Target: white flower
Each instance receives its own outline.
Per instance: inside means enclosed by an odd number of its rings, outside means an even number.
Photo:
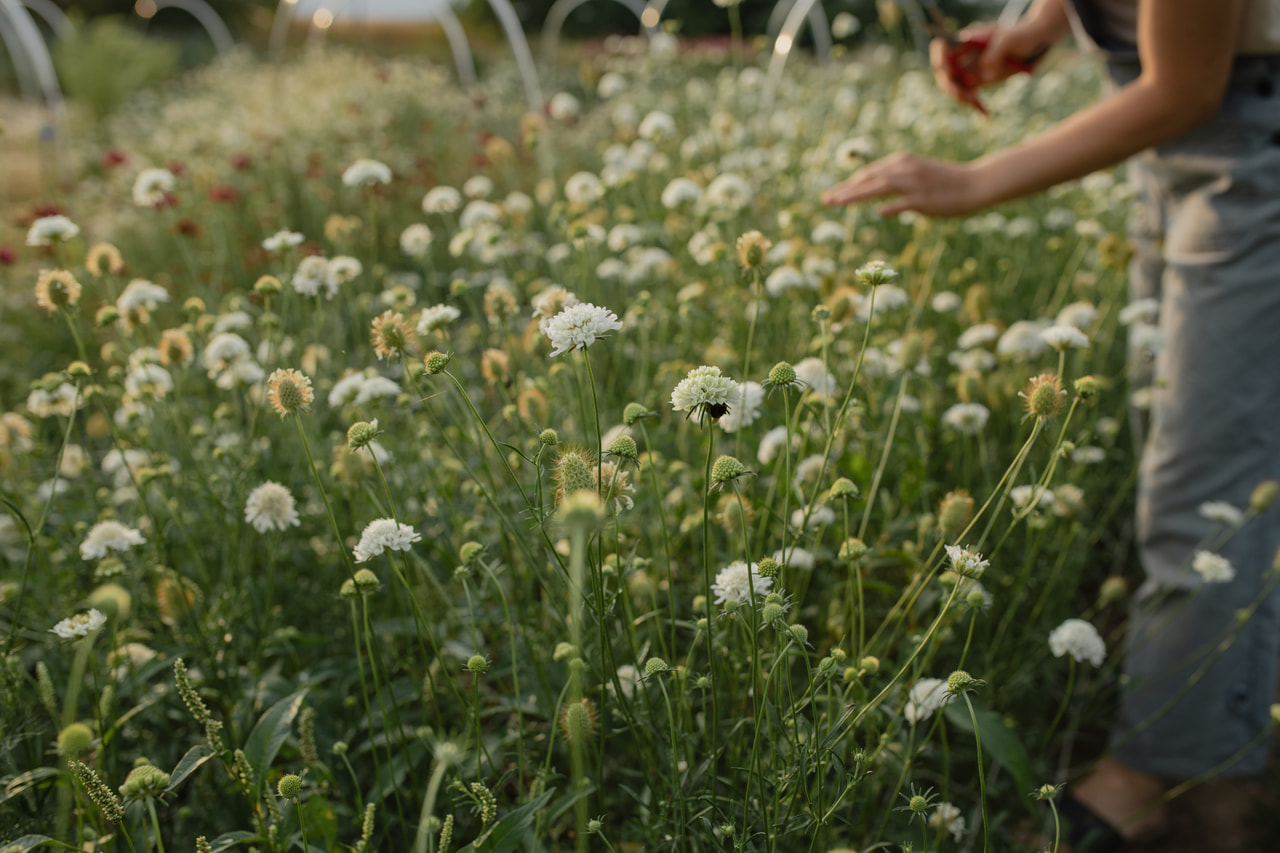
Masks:
[[[433,242],[433,233],[428,225],[421,223],[414,223],[406,227],[402,232],[399,239],[399,244],[402,252],[409,257],[416,259],[421,259],[426,257],[430,250]]]
[[[930,303],[932,310],[938,313],[951,313],[955,311],[963,304],[960,296],[952,291],[941,291],[934,295]]]
[[[827,244],[839,244],[844,242],[847,237],[845,227],[840,223],[828,220],[823,220],[813,227],[810,238],[811,242],[816,245]]]
[[[1089,328],[1097,318],[1097,309],[1089,302],[1080,301],[1065,306],[1058,314],[1055,321],[1057,325],[1071,326],[1081,330]]]
[[[761,463],[766,465],[771,463],[782,449],[787,440],[788,430],[786,426],[779,426],[771,429],[762,437],[757,452],[757,458]],[[799,443],[792,441],[793,446]]]
[[[368,524],[353,551],[357,562],[363,562],[388,550],[408,551],[413,542],[420,541],[421,537],[412,526],[387,518],[379,518]]]
[[[1064,351],[1070,349],[1084,349],[1089,347],[1088,337],[1076,327],[1071,325],[1055,325],[1041,331],[1040,337],[1051,347],[1059,351]]]
[[[926,720],[936,711],[947,704],[952,697],[948,692],[946,680],[934,678],[921,678],[910,689],[903,713],[908,723],[915,724]]]
[[[232,311],[218,317],[213,326],[212,333],[216,335],[225,332],[232,332],[253,326],[253,319],[246,311]]]
[[[983,429],[989,420],[990,412],[986,406],[980,403],[970,402],[956,404],[947,409],[942,416],[942,420],[945,425],[966,435],[975,435]]]
[[[305,296],[315,296],[325,283],[328,265],[327,259],[318,255],[309,255],[301,259],[297,269],[291,279],[291,284],[296,292]]]
[[[39,247],[48,246],[57,241],[66,241],[76,236],[80,230],[78,226],[63,214],[37,218],[29,228],[26,238],[26,245]]]
[[[1104,642],[1097,630],[1092,624],[1084,620],[1073,618],[1066,620],[1049,634],[1049,644],[1054,657],[1061,657],[1068,654],[1078,662],[1088,662],[1095,666],[1100,666],[1105,658],[1106,651]]]
[[[742,428],[749,426],[758,419],[764,397],[764,389],[761,384],[753,381],[739,383],[739,392],[729,407],[729,412],[722,416],[719,425],[727,433],[732,433]]]
[[[1130,325],[1135,323],[1154,324],[1158,315],[1159,303],[1158,299],[1151,297],[1135,299],[1119,312],[1118,318],[1121,325]]]
[[[1128,341],[1131,352],[1140,353],[1153,357],[1167,346],[1167,338],[1165,334],[1158,326],[1139,322],[1132,325],[1129,330]]]
[[[979,578],[989,566],[989,561],[983,559],[980,554],[956,545],[946,545],[945,550],[954,571],[961,576],[968,578]]]
[[[42,389],[35,389],[29,394],[26,403],[28,409],[34,416],[42,418],[56,416],[70,417],[77,406],[78,394],[76,387],[69,383],[64,382],[52,391],[46,391]]]
[[[1088,465],[1102,463],[1106,458],[1106,452],[1104,448],[1086,445],[1077,447],[1072,451],[1071,458],[1074,463]]]
[[[591,204],[603,197],[604,189],[599,177],[591,172],[579,171],[569,177],[565,184],[565,196],[573,204],[586,206]]]
[[[588,303],[580,303],[566,308],[548,321],[545,333],[554,347],[550,355],[554,357],[571,349],[584,349],[605,334],[622,329],[622,323],[611,310]]]
[[[711,588],[715,595],[715,604],[722,604],[729,601],[747,603],[753,589],[757,596],[765,596],[772,585],[772,579],[759,575],[757,563],[748,564],[742,561],[735,561],[719,571]]]
[[[127,552],[132,546],[144,544],[146,541],[139,531],[111,518],[97,523],[89,530],[79,548],[82,559],[88,560],[104,558],[109,551]]]
[[[272,530],[285,531],[288,527],[301,525],[294,498],[287,487],[272,481],[266,481],[251,491],[246,501],[245,518],[260,534]]]
[[[577,117],[581,111],[580,101],[570,93],[561,91],[551,97],[547,107],[548,114],[557,121],[568,121]]]
[[[597,84],[596,91],[598,96],[602,99],[609,99],[621,93],[627,89],[628,85],[626,78],[616,72],[609,71],[603,74]]]
[[[1244,522],[1244,512],[1228,502],[1220,501],[1203,502],[1198,509],[1198,514],[1207,519],[1229,527],[1238,527]]]
[[[898,276],[897,271],[882,260],[873,260],[855,270],[856,277],[865,284],[873,287],[891,283],[897,280]]]
[[[402,389],[400,385],[392,379],[379,375],[375,375],[366,378],[359,386],[354,401],[354,405],[361,406],[380,398],[394,397],[401,393]]]
[[[771,556],[780,565],[789,568],[804,571],[811,571],[816,564],[816,559],[812,552],[798,546],[793,545],[788,547],[785,553],[780,549],[775,550]],[[793,522],[799,520],[793,518]]]
[[[231,364],[224,370],[217,375],[215,382],[218,387],[227,391],[237,387],[254,385],[262,381],[266,375],[264,369],[256,362],[251,359],[247,358]]]
[[[641,675],[637,667],[632,664],[623,664],[618,667],[616,671],[618,683],[624,696],[632,699],[641,680]],[[611,681],[608,687],[611,691],[615,689]]]
[[[484,175],[475,175],[464,182],[462,189],[463,194],[472,199],[482,199],[487,198],[494,192],[494,185],[492,180]]]
[[[836,518],[835,511],[823,503],[809,510],[803,507],[794,510],[791,517],[791,525],[799,530],[805,522],[806,512],[808,516],[806,529],[813,529],[833,523]]]
[[[175,182],[174,175],[166,169],[154,168],[149,168],[141,171],[136,178],[132,190],[132,198],[135,205],[141,207],[154,207],[164,202],[166,195],[174,188]]]
[[[1055,509],[1055,500],[1053,492],[1046,488],[1033,485],[1023,485],[1012,488],[1008,494],[1015,513],[1019,513],[1027,509],[1033,498],[1036,503],[1036,509]]]
[[[998,339],[1000,335],[999,329],[992,323],[986,322],[971,326],[961,333],[956,342],[957,349],[964,350],[972,349]]]
[[[362,263],[356,258],[349,256],[336,256],[328,261],[326,265],[324,283],[327,289],[327,295],[330,300],[335,296],[340,286],[360,275],[363,270]]]
[[[838,144],[834,153],[835,164],[843,170],[852,170],[873,157],[875,152],[875,146],[870,138],[863,136],[859,136],[847,139]]]
[[[836,380],[821,359],[814,357],[808,357],[795,364],[794,369],[798,380],[804,383],[804,386],[821,395],[831,396],[840,391]]]
[[[776,297],[780,296],[788,290],[803,288],[817,289],[818,283],[798,269],[789,265],[782,265],[770,272],[765,281],[765,288],[770,295]]]
[[[857,298],[857,316],[863,323],[871,321],[873,311],[877,317],[886,312],[901,309],[911,304],[911,300],[908,294],[901,288],[892,284],[880,284],[875,287],[874,296],[870,294],[859,294]]]
[[[250,345],[240,336],[232,331],[216,335],[207,345],[202,357],[204,365],[210,378],[237,363],[248,359],[250,355]]]
[[[463,229],[474,229],[482,223],[497,223],[501,216],[501,210],[496,204],[480,198],[469,200],[459,217],[459,226]],[[477,230],[477,235],[486,235],[491,232],[500,233],[498,228],[483,230]],[[480,241],[484,237],[478,237]]]
[[[731,173],[725,173],[715,178],[706,189],[705,200],[709,207],[724,212],[737,212],[750,204],[753,198],[753,193],[749,184],[739,175]]]
[[[263,250],[274,253],[303,244],[305,237],[300,233],[286,229],[279,231],[262,241]]]
[[[157,398],[164,398],[173,388],[173,381],[167,370],[158,364],[143,363],[133,366],[125,376],[124,385],[126,393],[130,398],[137,398],[149,394]]]
[[[1192,562],[1192,568],[1208,583],[1227,583],[1233,580],[1235,576],[1235,570],[1228,559],[1217,554],[1203,550],[1195,550]]]
[[[932,829],[951,834],[954,842],[958,843],[962,840],[966,827],[966,822],[958,807],[948,802],[940,802],[927,820],[927,825]]]
[[[458,319],[462,315],[458,308],[444,304],[439,304],[423,309],[418,318],[417,331],[419,335],[426,335],[431,332],[442,329]]]
[[[154,310],[160,302],[170,302],[170,295],[167,289],[162,286],[146,280],[138,278],[130,281],[118,297],[116,305],[121,312],[131,311],[139,307],[144,307],[149,310]]]
[[[671,394],[671,404],[674,411],[689,411],[691,416],[700,424],[708,408],[713,407],[728,409],[740,396],[739,384],[735,380],[723,375],[719,367],[703,365],[690,371],[687,376],[676,385]]]
[[[648,113],[640,123],[637,133],[640,138],[652,141],[672,138],[677,134],[677,128],[674,119],[667,113],[655,110]]]
[[[667,210],[673,210],[685,205],[694,204],[700,201],[703,192],[697,185],[687,178],[675,178],[666,186],[661,195],[661,203]]]
[[[372,159],[361,158],[356,160],[344,170],[341,178],[344,185],[348,187],[383,185],[391,183],[392,173],[390,167],[383,163]]]
[[[458,190],[450,186],[437,186],[428,191],[423,198],[421,205],[423,212],[430,214],[440,214],[456,212],[462,206],[462,196]]]
[[[107,617],[95,608],[88,611],[62,620],[49,630],[62,639],[73,639],[79,637],[84,637],[102,627],[107,621]]]
[[[998,340],[996,349],[998,354],[1029,360],[1039,356],[1047,350],[1049,345],[1041,336],[1044,325],[1038,322],[1024,320],[1013,323]]]

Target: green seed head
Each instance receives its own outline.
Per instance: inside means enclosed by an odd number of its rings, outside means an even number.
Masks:
[[[267,296],[278,295],[281,291],[281,283],[276,277],[269,275],[262,275],[255,283],[253,287],[254,292],[260,295]]]
[[[553,653],[553,660],[557,662],[562,662],[579,656],[578,648],[570,642],[560,642],[555,647]]]
[[[856,484],[847,478],[841,477],[836,480],[832,485],[829,491],[830,498],[856,498],[859,494],[859,490]]]
[[[928,799],[924,796],[917,794],[910,798],[908,807],[913,814],[923,814],[929,809]]]
[[[1077,395],[1082,399],[1086,400],[1096,396],[1098,389],[1098,382],[1096,378],[1092,376],[1079,377],[1075,382],[1074,387]]]
[[[964,529],[972,515],[974,504],[973,498],[964,490],[955,490],[948,493],[941,502],[937,516],[937,521],[942,532],[948,538],[958,534]]]
[[[170,781],[170,775],[159,768],[149,764],[144,764],[134,768],[129,774],[124,783],[119,790],[124,797],[131,799],[139,799],[158,796],[166,790]]]
[[[668,671],[671,667],[662,659],[657,657],[653,657],[646,661],[644,669],[647,676],[655,676]]]
[[[860,668],[868,674],[873,674],[877,673],[880,667],[880,661],[878,657],[872,656],[865,656],[859,663]]]
[[[588,834],[595,834],[600,832],[603,825],[601,820],[597,819],[591,819],[587,821],[586,830]]]
[[[766,556],[761,558],[757,565],[757,571],[762,577],[773,578],[777,576],[779,569],[779,564],[771,557]]]
[[[855,537],[851,537],[842,544],[838,555],[841,560],[856,560],[862,557],[867,551],[867,547],[863,541]]]
[[[607,448],[607,452],[612,455],[631,460],[638,458],[638,449],[635,441],[630,435],[622,435],[615,439]]]
[[[729,482],[746,473],[745,467],[737,458],[722,454],[713,464],[711,474],[712,484],[719,485]]]
[[[651,414],[647,408],[641,404],[633,402],[627,405],[624,410],[623,421],[625,425],[629,426],[633,425],[643,418]]]
[[[463,544],[459,551],[459,558],[463,564],[469,566],[474,564],[480,557],[484,550],[484,546],[477,542],[470,541]]]
[[[62,729],[57,738],[58,751],[60,755],[70,757],[78,756],[90,750],[93,743],[93,733],[86,725],[79,723],[72,723]]]
[[[466,668],[468,672],[478,675],[487,671],[489,664],[487,657],[477,654],[470,657],[466,663]]]
[[[785,609],[783,605],[779,603],[766,603],[761,610],[761,618],[767,625],[781,618],[785,615]]]
[[[562,727],[567,740],[572,745],[582,745],[590,735],[593,726],[590,707],[585,699],[579,702],[570,703],[565,709],[563,714]]]
[[[1255,487],[1251,495],[1249,502],[1250,511],[1256,514],[1263,512],[1274,504],[1280,491],[1280,483],[1274,480],[1264,480]]]
[[[790,626],[789,632],[792,639],[796,642],[802,645],[807,644],[808,640],[808,629],[801,623]]]
[[[280,797],[287,800],[297,799],[301,791],[302,785],[302,779],[298,776],[293,774],[289,774],[284,776],[279,780],[277,788]]]
[[[378,423],[376,419],[370,422],[359,421],[353,424],[347,432],[347,439],[348,449],[353,452],[366,446],[375,439],[378,434]]]
[[[556,513],[557,519],[565,528],[590,531],[595,529],[605,518],[605,509],[599,495],[591,488],[572,491],[562,501]]]
[[[539,435],[539,441],[542,446],[556,446],[559,442],[558,432],[551,428],[546,428],[541,431]]]
[[[797,381],[797,375],[793,366],[789,363],[785,361],[780,361],[771,368],[768,374],[768,383],[777,386],[789,386],[793,384]]]
[[[360,569],[355,572],[354,579],[356,589],[359,594],[364,595],[368,595],[378,591],[381,585],[380,581],[375,573],[368,569]]]
[[[975,679],[968,673],[962,670],[958,670],[951,673],[947,680],[948,689],[948,693],[955,695],[976,690],[983,683]]]
[[[445,370],[452,356],[438,351],[434,351],[424,356],[424,363],[426,371],[428,375],[437,375]]]

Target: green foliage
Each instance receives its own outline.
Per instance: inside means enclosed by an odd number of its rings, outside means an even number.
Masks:
[[[99,124],[123,104],[128,97],[139,90],[155,85],[168,78],[177,64],[178,50],[176,46],[147,38],[118,18],[108,17],[92,20],[69,37],[56,43],[53,53],[56,67],[64,92],[74,104],[82,108],[95,124]]]

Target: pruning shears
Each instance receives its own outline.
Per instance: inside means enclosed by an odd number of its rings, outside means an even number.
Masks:
[[[949,78],[962,92],[962,100],[973,107],[985,116],[990,115],[976,94],[981,81],[976,72],[977,62],[990,43],[990,38],[985,35],[969,35],[963,37],[953,29],[934,0],[925,0],[925,7],[929,15],[928,30],[935,37],[943,40],[947,47],[945,59],[946,71]],[[1038,62],[1048,50],[1046,45],[1024,59],[1005,58],[1005,66],[1015,72],[1031,74]]]

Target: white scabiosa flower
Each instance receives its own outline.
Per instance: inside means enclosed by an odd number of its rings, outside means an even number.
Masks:
[[[261,244],[264,250],[273,253],[278,253],[287,249],[301,245],[305,238],[301,233],[285,229],[277,232],[271,236],[263,240]]]
[[[398,396],[402,391],[401,386],[392,379],[379,375],[367,376],[360,384],[353,402],[356,406],[366,405],[374,400]]]
[[[551,356],[556,356],[571,349],[584,349],[609,332],[620,330],[623,324],[611,310],[588,303],[580,303],[566,308],[547,322],[545,333],[553,345]]]
[[[1077,662],[1088,662],[1095,666],[1100,666],[1105,658],[1106,651],[1104,642],[1097,630],[1091,623],[1081,619],[1073,618],[1066,620],[1049,634],[1049,644],[1054,657],[1062,657],[1069,654]]]
[[[739,392],[729,406],[729,411],[720,419],[720,426],[727,433],[733,433],[754,423],[759,417],[764,397],[764,389],[761,384],[753,381],[749,381],[739,384]]]
[[[1030,504],[1034,501],[1036,510],[1052,510],[1056,508],[1054,494],[1049,489],[1033,485],[1023,485],[1012,488],[1009,493],[1010,502],[1015,513],[1020,513],[1027,510]]]
[[[759,574],[757,564],[753,563],[749,565],[743,561],[735,561],[719,571],[712,586],[716,605],[732,601],[739,603],[747,603],[753,589],[757,597],[765,596],[772,585],[772,579]]]
[[[354,549],[355,562],[364,562],[389,550],[408,551],[414,542],[420,541],[421,537],[412,526],[398,522],[389,518],[381,518],[369,523],[363,532],[360,540]]]
[[[455,187],[442,185],[433,188],[424,195],[421,206],[424,213],[433,214],[446,214],[456,212],[462,205],[462,195]]]
[[[149,168],[141,171],[136,178],[132,188],[132,198],[135,205],[141,207],[155,207],[165,201],[166,194],[172,191],[175,185],[175,177],[169,170],[160,168]]]
[[[561,91],[553,95],[547,105],[548,114],[557,121],[566,122],[577,118],[581,112],[581,105],[578,99],[570,93]]]
[[[1148,324],[1154,324],[1158,315],[1159,303],[1158,299],[1151,297],[1135,299],[1119,312],[1118,318],[1120,323],[1127,326],[1137,323]]]
[[[683,206],[696,204],[700,201],[702,194],[701,188],[692,181],[686,178],[675,178],[666,186],[661,195],[661,203],[665,209],[674,210]]]
[[[402,253],[411,258],[419,260],[425,258],[430,251],[434,239],[432,231],[428,225],[421,223],[414,223],[406,227],[400,234],[399,243]]]
[[[629,699],[634,697],[641,680],[640,670],[634,664],[622,664],[616,669],[618,683],[623,695]],[[615,689],[614,685],[611,681],[608,686],[611,691]]]
[[[950,833],[955,843],[959,843],[962,839],[966,828],[966,822],[958,807],[948,802],[940,802],[927,819],[927,824],[931,829],[945,833]]]
[[[361,158],[350,164],[344,171],[341,178],[343,184],[348,187],[383,185],[390,184],[392,179],[392,172],[389,166],[379,161],[365,158]]]
[[[1244,520],[1244,512],[1230,503],[1222,501],[1203,502],[1198,508],[1198,513],[1203,517],[1211,521],[1233,528],[1241,525]]]
[[[637,132],[640,138],[651,141],[658,141],[675,137],[677,130],[676,124],[673,118],[665,112],[655,110],[648,113],[640,122]]]
[[[597,84],[596,91],[599,98],[607,100],[620,94],[628,88],[627,78],[616,72],[611,71],[603,74]]]
[[[989,562],[981,557],[978,553],[956,545],[946,545],[945,550],[953,570],[963,577],[976,579],[980,577],[989,566]]]
[[[50,246],[55,242],[67,241],[79,234],[80,229],[75,223],[65,216],[61,215],[53,215],[38,218],[30,225],[26,238],[26,245],[34,247]]]
[[[55,416],[70,417],[77,406],[78,394],[76,387],[69,383],[64,382],[51,391],[37,388],[31,391],[26,402],[28,410],[37,417],[42,418]]]
[[[1100,464],[1106,460],[1106,450],[1100,447],[1087,445],[1083,445],[1075,448],[1071,453],[1071,458],[1074,463],[1086,465]]]
[[[304,296],[316,296],[321,287],[325,285],[328,263],[325,257],[317,255],[308,255],[301,260],[290,282],[295,291]]]
[[[977,435],[986,425],[990,416],[990,410],[981,403],[969,402],[956,404],[947,409],[942,416],[942,422],[948,427],[966,435]]]
[[[757,452],[757,458],[760,463],[766,465],[773,462],[786,444],[788,436],[788,430],[786,426],[779,426],[771,429],[762,437]]]
[[[707,413],[714,420],[724,416],[740,395],[739,384],[728,376],[724,376],[718,366],[704,366],[693,368],[674,388],[671,397],[671,404],[674,411],[687,411],[696,422],[701,423]]]
[[[272,481],[266,481],[251,491],[246,501],[245,518],[259,533],[266,533],[272,530],[283,531],[292,526],[299,526],[300,522],[294,498],[287,487]]]
[[[826,396],[833,396],[840,390],[836,380],[821,359],[814,357],[808,357],[795,364],[794,369],[798,380],[806,387],[818,394]]]
[[[810,240],[814,245],[831,244],[842,244],[847,238],[847,234],[844,226],[840,223],[829,220],[823,220],[815,225],[811,233]]]
[[[1053,325],[1043,330],[1040,334],[1041,339],[1055,350],[1062,351],[1073,349],[1085,349],[1089,347],[1088,337],[1079,329],[1071,325]]]
[[[1192,568],[1208,583],[1227,583],[1233,580],[1235,576],[1235,570],[1228,559],[1212,552],[1201,550],[1195,550],[1192,562]]]
[[[1147,357],[1153,357],[1164,349],[1167,345],[1167,338],[1165,334],[1158,326],[1146,323],[1135,323],[1129,327],[1128,342],[1131,355],[1141,355]]]
[[[465,181],[462,188],[463,194],[469,198],[474,199],[485,199],[492,195],[494,191],[494,185],[492,180],[488,177],[484,175],[475,175]]]
[[[49,630],[62,639],[73,639],[87,636],[102,627],[107,621],[107,617],[95,608],[88,611],[62,620]]]
[[[771,557],[780,565],[789,568],[804,571],[810,571],[816,566],[816,559],[813,553],[801,547],[792,545],[787,548],[785,552],[781,549],[775,550]],[[793,518],[793,522],[797,528],[799,519]]]
[[[830,507],[824,504],[808,509],[803,507],[795,509],[791,516],[791,524],[793,528],[799,529],[803,528],[812,530],[832,523],[837,519],[834,510]],[[807,523],[805,520],[807,514]]]
[[[804,288],[816,289],[817,283],[799,269],[790,265],[783,265],[776,268],[766,277],[765,284],[766,291],[772,296],[779,297],[788,290]]]
[[[144,544],[146,540],[139,531],[113,519],[108,519],[95,524],[87,533],[79,548],[82,559],[88,560],[105,558],[109,551],[126,552],[136,545]]]
[[[967,350],[982,346],[996,340],[1000,337],[1000,331],[994,323],[984,322],[971,326],[961,333],[956,342],[957,349]]]
[[[153,311],[160,303],[170,301],[170,294],[165,287],[140,278],[131,280],[117,298],[116,306],[122,312],[127,312],[142,307]]]
[[[954,312],[960,308],[963,303],[961,297],[956,293],[952,291],[942,291],[935,294],[930,301],[930,306],[934,312],[945,314]]]
[[[232,331],[216,335],[207,345],[202,357],[204,366],[211,378],[233,365],[250,357],[250,346],[242,337]]]
[[[468,202],[459,217],[459,226],[465,230],[475,229],[477,241],[483,242],[489,234],[500,234],[499,229],[481,229],[477,227],[484,223],[497,223],[501,216],[501,210],[498,205],[481,198],[474,198]]]
[[[996,349],[998,354],[1023,360],[1032,360],[1047,351],[1049,345],[1040,334],[1046,327],[1043,323],[1023,320],[1011,324],[998,341]]]
[[[921,678],[910,689],[903,714],[908,723],[915,724],[928,719],[933,713],[947,704],[952,698],[947,689],[947,683],[944,679],[930,678]]]
[[[1088,329],[1097,318],[1098,312],[1095,306],[1088,302],[1078,301],[1062,308],[1055,319],[1055,324],[1070,326],[1082,330]]]
[[[604,193],[604,187],[599,177],[591,172],[581,171],[570,176],[565,183],[565,196],[572,204],[585,206],[592,204],[602,198]]]
[[[424,336],[432,332],[440,330],[451,324],[461,316],[461,312],[456,307],[445,304],[437,304],[423,309],[419,316],[416,330],[418,334]]]
[[[124,386],[127,396],[133,399],[148,395],[158,399],[166,396],[173,388],[173,381],[167,370],[158,364],[146,363],[134,365],[127,373],[124,380]]]
[[[704,198],[708,207],[720,212],[737,212],[748,206],[753,201],[754,193],[745,179],[735,173],[726,173],[718,176],[708,185]]]
[[[349,256],[336,256],[327,262],[324,277],[324,284],[327,290],[327,296],[330,300],[336,295],[340,286],[352,280],[361,274],[363,270],[362,263],[356,258]]]

